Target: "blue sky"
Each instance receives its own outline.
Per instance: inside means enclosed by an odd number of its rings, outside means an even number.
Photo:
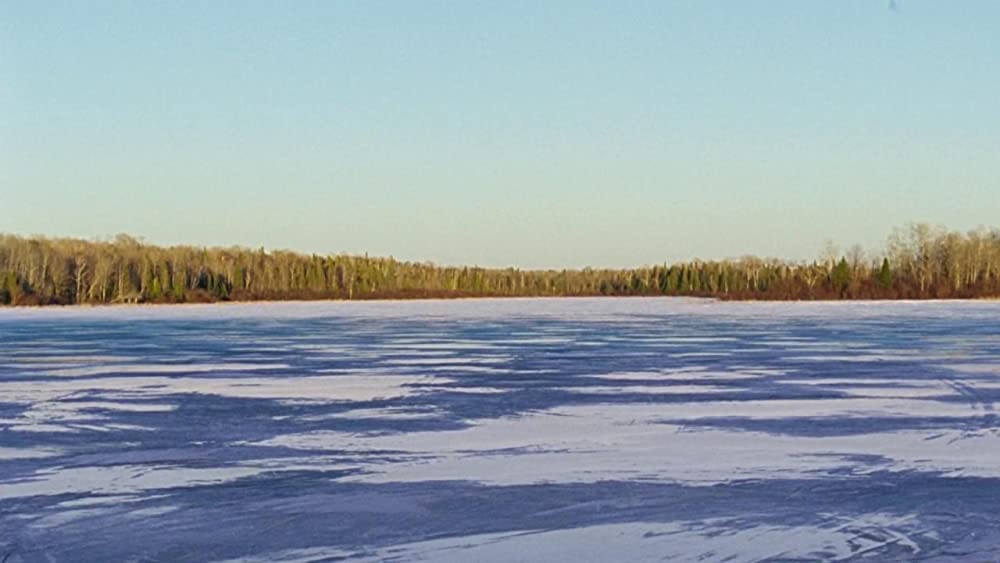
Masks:
[[[963,229],[999,223],[1000,190],[1000,1],[899,0],[898,12],[881,0],[433,2],[0,2],[0,231],[90,238],[128,232],[157,243],[232,244],[322,252],[352,252],[449,263],[532,267],[621,266],[754,254],[799,259],[816,255],[826,239],[877,248],[893,226],[921,220]]]

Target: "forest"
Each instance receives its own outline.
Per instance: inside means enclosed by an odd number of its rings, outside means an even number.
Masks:
[[[963,233],[923,224],[913,224],[893,230],[883,251],[873,254],[856,247],[841,255],[831,244],[816,261],[800,262],[754,257],[708,261],[701,260],[625,269],[531,270],[446,266],[356,255],[308,255],[292,252],[242,248],[159,247],[124,234],[107,241],[0,235],[0,305],[49,305],[131,303],[171,303],[268,300],[566,296],[624,296],[675,295],[766,300],[1000,298],[1000,230],[985,228]]]

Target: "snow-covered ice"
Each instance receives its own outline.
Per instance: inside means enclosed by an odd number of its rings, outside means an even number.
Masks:
[[[198,560],[203,561],[481,561],[840,560],[857,559],[996,560],[1000,554],[1000,424],[994,404],[1000,397],[1000,302],[732,303],[690,299],[571,299],[281,303],[0,310],[0,561]]]

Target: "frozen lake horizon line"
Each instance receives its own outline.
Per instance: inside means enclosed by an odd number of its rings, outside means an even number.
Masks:
[[[78,313],[83,312],[126,312],[131,311],[142,312],[174,310],[179,311],[195,311],[223,308],[231,310],[249,309],[304,308],[315,306],[362,307],[366,306],[383,307],[390,305],[497,303],[594,303],[624,301],[629,302],[648,302],[681,303],[702,305],[766,307],[794,306],[807,307],[874,305],[878,306],[887,305],[909,306],[918,305],[1000,305],[1000,298],[868,299],[729,299],[714,297],[659,295],[608,296],[569,295],[565,296],[475,296],[367,299],[311,299],[224,301],[205,303],[149,303],[61,304],[22,306],[0,306],[0,318],[16,316],[20,313],[36,314],[48,312]]]

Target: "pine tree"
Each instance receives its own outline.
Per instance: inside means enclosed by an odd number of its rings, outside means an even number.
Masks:
[[[892,287],[894,282],[894,276],[889,263],[888,258],[884,258],[878,274],[878,285],[883,289],[888,289]]]
[[[841,293],[845,291],[850,282],[850,268],[845,257],[841,259],[831,271],[831,284],[834,291]]]

